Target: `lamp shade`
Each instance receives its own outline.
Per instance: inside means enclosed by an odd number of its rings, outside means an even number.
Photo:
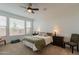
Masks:
[[[26,10],[31,13],[33,11],[30,9]]]

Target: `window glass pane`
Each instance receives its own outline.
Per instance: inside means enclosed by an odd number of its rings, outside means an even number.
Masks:
[[[26,34],[30,34],[31,32],[31,21],[26,21]]]
[[[6,17],[2,16],[0,16],[0,36],[6,36]]]
[[[25,33],[25,26],[24,28],[25,24],[24,26],[24,20],[14,19],[15,18],[10,18],[9,23],[10,23],[9,27],[10,25],[10,35],[24,35]]]
[[[26,27],[31,27],[31,22],[30,21],[26,21]]]

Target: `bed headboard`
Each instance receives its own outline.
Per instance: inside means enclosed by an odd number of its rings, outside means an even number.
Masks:
[[[51,33],[47,33],[48,36],[53,36],[53,34]]]
[[[43,35],[53,36],[53,34],[48,32],[41,32],[36,35],[38,35],[42,36]]]

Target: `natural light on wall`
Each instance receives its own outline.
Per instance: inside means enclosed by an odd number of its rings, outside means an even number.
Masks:
[[[40,26],[36,28],[38,29],[36,31],[40,33],[41,29]]]
[[[53,33],[55,36],[60,34],[60,28],[57,26],[56,25],[53,29]]]

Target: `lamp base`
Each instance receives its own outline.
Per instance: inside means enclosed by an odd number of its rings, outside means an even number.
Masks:
[[[54,36],[56,36],[56,32],[55,31]]]

